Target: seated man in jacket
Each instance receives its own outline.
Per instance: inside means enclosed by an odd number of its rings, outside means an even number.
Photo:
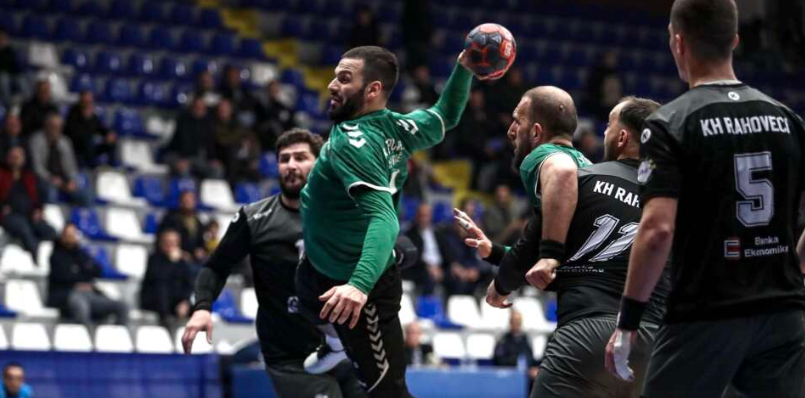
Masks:
[[[116,152],[117,136],[115,132],[106,127],[101,119],[95,112],[94,97],[92,91],[86,90],[80,93],[78,102],[71,107],[66,120],[64,131],[65,136],[69,137],[73,144],[78,164],[82,167],[94,167],[100,164],[116,165]]]
[[[51,113],[46,118],[43,130],[37,132],[30,138],[29,147],[32,163],[32,167],[42,185],[49,202],[55,202],[60,192],[66,195],[71,202],[83,206],[88,206],[92,203],[91,194],[78,186],[79,171],[72,143],[69,138],[63,135],[63,118],[57,113]]]
[[[158,312],[161,325],[172,328],[178,323],[184,323],[189,314],[189,300],[193,289],[189,265],[183,258],[179,234],[176,230],[167,229],[160,231],[157,249],[149,258],[140,293],[140,303],[142,309]]]
[[[128,321],[128,306],[121,301],[112,300],[101,293],[94,285],[94,280],[101,275],[101,268],[79,245],[78,229],[75,224],[68,223],[64,228],[60,237],[56,243],[50,258],[51,272],[48,278],[48,296],[47,305],[61,310],[63,316],[67,316],[88,327],[92,327],[92,321],[102,319],[115,314],[116,324],[125,325]]]

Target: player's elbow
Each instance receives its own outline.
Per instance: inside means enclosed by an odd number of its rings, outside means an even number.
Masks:
[[[675,229],[673,222],[667,222],[663,220],[644,220],[644,224],[641,228],[641,234],[646,245],[652,250],[657,250],[670,245],[673,239]]]

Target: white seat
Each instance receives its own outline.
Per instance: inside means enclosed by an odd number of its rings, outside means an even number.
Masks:
[[[80,324],[60,324],[55,327],[53,346],[54,349],[60,351],[85,352],[92,351],[93,347],[89,332],[85,326]]]
[[[229,184],[224,180],[212,179],[202,180],[200,187],[200,199],[202,203],[216,209],[227,211],[235,211],[238,207],[235,203]]]
[[[29,42],[27,46],[27,60],[29,64],[47,70],[54,70],[60,67],[59,58],[55,46],[51,44],[39,42]],[[38,76],[39,78],[48,77],[47,74],[44,76]],[[52,83],[53,79],[49,78],[47,79]]]
[[[65,223],[64,215],[61,210],[59,206],[54,204],[45,204],[43,207],[43,219],[50,225],[58,232],[62,231],[64,227]]]
[[[240,300],[241,313],[246,317],[253,319],[255,319],[257,314],[258,308],[258,304],[254,288],[246,288],[241,291],[241,302]]]
[[[144,206],[148,203],[142,198],[134,198],[131,194],[131,190],[127,178],[123,173],[108,170],[99,172],[96,182],[96,191],[99,198],[108,201],[112,203],[135,206]]]
[[[140,326],[136,333],[136,351],[142,353],[174,353],[174,347],[169,334],[167,330],[160,326]]]
[[[206,335],[205,332],[199,332],[193,342],[191,349],[191,354],[207,354],[213,352],[213,346],[207,343]],[[185,327],[180,327],[176,332],[175,338],[175,342],[176,352],[183,353],[182,337],[185,331]]]
[[[133,210],[120,208],[107,208],[105,215],[105,229],[111,235],[126,241],[141,243],[150,243],[153,239],[142,232],[139,219]]]
[[[44,325],[35,323],[17,323],[13,325],[11,345],[13,349],[20,350],[27,350],[46,351],[51,349],[51,343]]]
[[[412,322],[416,321],[417,315],[416,315],[411,297],[408,294],[404,293],[401,298],[401,308],[399,312],[399,318],[402,325],[406,325]]]
[[[50,270],[50,259],[54,246],[53,242],[49,241],[41,241],[38,248],[37,255],[37,262],[39,269],[41,269],[44,274],[49,274]]]
[[[448,298],[447,309],[447,315],[449,320],[454,323],[468,327],[477,327],[481,322],[480,315],[475,297],[467,295],[455,295]]]
[[[519,297],[513,300],[515,301],[513,307],[521,313],[523,317],[523,328],[527,330],[534,330],[545,333],[553,331],[556,327],[556,323],[547,321],[542,305],[536,298],[530,297]]]
[[[58,317],[58,310],[44,307],[44,306],[35,282],[27,280],[10,280],[6,283],[5,290],[5,306],[10,309],[31,317],[50,318],[54,318]]]
[[[163,174],[167,172],[167,167],[163,165],[159,165],[154,162],[152,147],[147,142],[139,140],[121,140],[120,146],[121,156],[121,164],[131,167],[141,171],[150,173]]]
[[[496,308],[491,306],[484,301],[480,302],[481,318],[480,328],[492,330],[504,330],[508,328],[508,326],[510,315],[510,310]]]
[[[535,336],[532,340],[532,346],[533,356],[535,360],[540,361],[543,357],[546,347],[548,339],[546,335],[542,335]]]
[[[142,279],[146,270],[148,255],[147,251],[144,246],[125,244],[119,244],[116,250],[116,259],[115,263],[116,267],[120,272],[137,279]]]
[[[17,275],[47,276],[47,274],[37,267],[31,255],[16,244],[8,244],[4,248],[0,257],[0,271],[6,274]]]
[[[99,290],[107,297],[113,300],[118,301],[122,300],[122,294],[117,284],[113,282],[105,281],[98,281],[93,284]]]
[[[95,347],[96,351],[103,352],[128,353],[135,351],[129,331],[125,326],[119,325],[101,325],[96,328],[95,335]]]
[[[460,334],[453,332],[438,332],[433,338],[433,347],[435,355],[440,358],[454,358],[463,359],[466,355],[466,351],[463,340]]]
[[[6,334],[3,328],[1,326],[0,329],[0,350],[5,350],[9,348],[9,342],[7,338]]]
[[[496,342],[493,334],[480,333],[478,334],[473,334],[468,337],[466,344],[468,357],[475,360],[484,359],[482,360],[491,359],[494,355],[494,351]]]

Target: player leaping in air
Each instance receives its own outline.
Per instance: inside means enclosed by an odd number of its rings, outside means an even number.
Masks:
[[[329,114],[334,124],[302,194],[302,216],[306,253],[297,270],[296,283],[300,302],[328,336],[326,344],[305,363],[310,372],[321,371],[342,359],[344,349],[357,365],[359,374],[370,397],[410,397],[405,380],[405,367],[402,330],[398,314],[402,292],[399,267],[392,266],[393,246],[399,230],[396,208],[400,191],[407,176],[407,161],[414,151],[431,147],[441,141],[446,131],[458,124],[468,99],[472,74],[466,66],[469,62],[462,53],[435,106],[403,115],[385,109],[398,77],[398,64],[394,54],[380,47],[366,46],[346,51],[335,70],[335,77],[329,85],[331,96]]]

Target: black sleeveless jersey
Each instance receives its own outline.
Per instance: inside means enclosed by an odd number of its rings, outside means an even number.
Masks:
[[[656,197],[678,198],[678,210],[672,250],[672,289],[669,297],[666,321],[674,322],[747,316],[789,309],[805,309],[805,294],[796,251],[795,225],[800,197],[803,187],[803,152],[805,148],[805,128],[801,119],[788,108],[751,87],[738,83],[701,85],[692,89],[647,118],[641,137],[641,162],[638,179],[642,183],[641,200],[645,202]]]

